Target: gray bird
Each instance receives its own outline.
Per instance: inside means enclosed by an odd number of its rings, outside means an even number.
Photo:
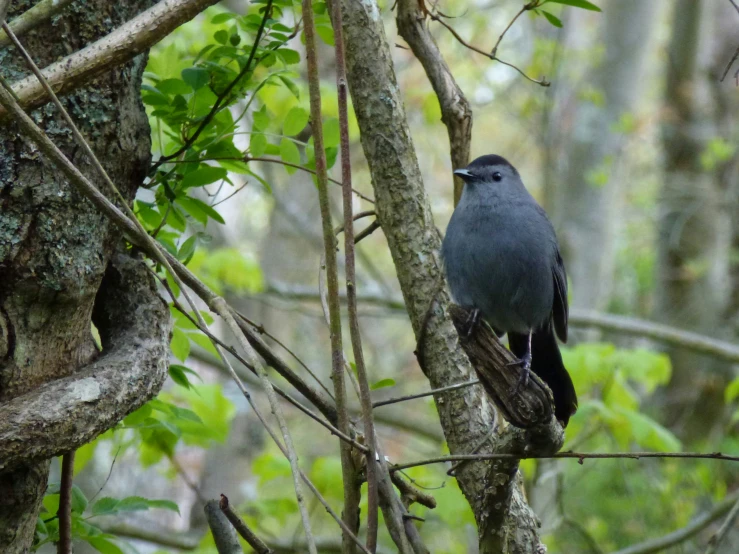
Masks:
[[[567,282],[565,269],[554,230],[545,212],[525,188],[517,170],[500,155],[488,155],[477,158],[465,168],[453,172],[465,181],[463,193],[449,223],[442,247],[442,256],[453,300],[461,306],[472,310],[471,326],[480,314],[500,337],[507,332],[510,349],[525,370],[521,384],[528,378],[529,369],[537,374],[551,389],[554,397],[555,415],[566,426],[570,417],[577,410],[577,396],[571,379],[562,361],[555,334],[565,343],[567,339],[568,315]]]

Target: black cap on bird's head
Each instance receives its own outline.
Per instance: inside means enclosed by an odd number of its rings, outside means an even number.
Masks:
[[[518,171],[504,157],[497,155],[486,155],[477,158],[464,169],[457,169],[453,173],[463,179],[464,182],[469,184],[477,182],[499,182],[507,175],[512,175],[519,178]]]

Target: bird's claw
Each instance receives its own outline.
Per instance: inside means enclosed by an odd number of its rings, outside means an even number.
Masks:
[[[521,358],[505,365],[510,366],[519,365],[523,370],[509,396],[512,397],[519,393],[520,389],[527,386],[529,379],[532,358],[530,352],[528,352]]]
[[[466,334],[466,338],[469,339],[472,335],[477,327],[479,323],[480,317],[480,309],[473,309],[467,319],[465,324],[467,328]]]

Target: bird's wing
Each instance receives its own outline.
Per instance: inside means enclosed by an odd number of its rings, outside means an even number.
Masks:
[[[567,342],[568,324],[568,317],[569,311],[568,307],[567,280],[566,272],[562,258],[557,249],[555,263],[553,267],[554,292],[553,311],[552,310],[553,321],[557,336],[564,342]]]

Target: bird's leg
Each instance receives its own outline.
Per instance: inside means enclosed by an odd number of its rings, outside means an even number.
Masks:
[[[466,334],[466,338],[470,338],[475,330],[479,323],[480,315],[480,309],[474,308],[470,313],[467,319],[465,324],[467,328]]]
[[[506,365],[519,365],[522,367],[523,371],[511,393],[511,397],[515,396],[519,391],[522,386],[526,386],[528,384],[532,357],[531,352],[532,332],[528,333],[527,349],[523,356],[518,360],[517,360]]]

